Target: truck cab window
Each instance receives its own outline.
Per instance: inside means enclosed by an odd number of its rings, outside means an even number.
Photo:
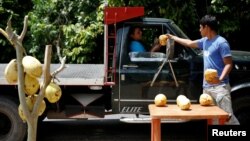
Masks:
[[[130,61],[142,61],[147,62],[158,61],[162,61],[164,57],[165,59],[166,53],[166,48],[160,46],[158,38],[161,34],[164,34],[163,26],[157,25],[131,25],[128,34],[128,50],[129,50],[128,54],[130,58]]]

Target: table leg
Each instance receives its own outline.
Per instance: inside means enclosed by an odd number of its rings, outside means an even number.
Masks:
[[[219,124],[218,122],[219,125],[224,125],[226,121],[227,120],[223,118],[219,118],[218,120]],[[207,119],[207,125],[213,125],[213,119]]]
[[[213,123],[213,119],[207,119],[207,125],[212,125]]]
[[[152,118],[151,123],[151,141],[161,141],[161,120],[156,118]]]
[[[226,121],[227,120],[223,118],[219,118],[219,125],[224,125]]]

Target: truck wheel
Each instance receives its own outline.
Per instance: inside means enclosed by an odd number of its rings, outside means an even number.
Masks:
[[[19,116],[18,111],[18,104],[9,98],[3,97],[5,96],[0,96],[0,141],[23,141],[26,136],[27,130],[27,125],[24,123],[23,122]]]
[[[241,125],[249,125],[250,121],[250,96],[244,96],[240,97],[234,100],[232,104],[233,106],[233,110],[235,115],[239,121]]]

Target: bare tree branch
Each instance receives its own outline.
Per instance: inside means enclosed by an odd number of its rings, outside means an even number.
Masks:
[[[5,39],[6,37],[13,46],[13,43],[9,38],[8,34],[1,28],[0,29],[0,33],[5,36]]]
[[[25,35],[27,31],[27,30],[28,16],[25,16],[24,21],[23,29],[22,32],[18,38],[20,42],[22,42]]]
[[[7,27],[5,28],[5,32],[4,30],[0,28],[0,32],[6,37],[13,46],[15,49],[17,45],[18,46],[21,47],[23,51],[22,52],[26,55],[27,55],[26,51],[23,46],[22,43],[22,42],[27,30],[28,16],[25,16],[24,20],[24,24],[23,28],[22,35],[19,36],[13,31],[11,23],[11,18],[13,17],[10,17],[7,23]],[[15,40],[15,43],[12,42]]]
[[[56,78],[54,77],[65,68],[66,57],[61,58],[60,49],[59,43],[58,41],[57,48],[57,53],[61,64],[59,68],[51,74],[50,73],[51,56],[52,46],[47,44],[46,49],[44,61],[44,77],[43,82],[40,89],[38,97],[33,108],[32,112],[29,111],[26,101],[26,96],[24,90],[24,72],[22,63],[23,55],[23,54],[27,55],[26,54],[25,50],[22,44],[22,42],[27,31],[28,16],[25,16],[23,29],[21,35],[19,36],[14,32],[13,31],[11,24],[11,18],[7,21],[7,26],[4,32],[4,30],[0,28],[0,33],[4,35],[11,43],[14,47],[16,51],[17,60],[18,74],[18,90],[19,100],[24,112],[28,126],[28,135],[27,140],[30,141],[35,141],[36,139],[37,129],[38,111],[42,102],[43,98],[44,100],[45,92],[46,88],[51,81],[52,78]]]
[[[7,23],[7,26],[5,30],[8,35],[8,39],[12,41],[14,38],[15,37],[17,36],[13,31],[11,23],[11,18],[13,17],[10,17]]]
[[[45,90],[49,83],[50,83],[52,76],[51,78],[50,71],[51,58],[52,46],[50,45],[46,45],[45,55],[44,62],[44,77],[41,88],[39,92],[39,95],[37,100],[34,106],[32,113],[32,115],[38,114],[38,112],[40,105],[41,104],[45,94]]]
[[[61,64],[61,66],[51,74],[53,79],[54,78],[55,78],[57,74],[63,70],[65,67],[66,69],[66,64],[65,66],[66,61],[66,57],[62,57],[60,51],[59,41],[56,41],[57,53],[58,56]]]

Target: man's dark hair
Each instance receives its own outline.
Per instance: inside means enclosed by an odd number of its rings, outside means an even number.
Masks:
[[[213,30],[216,32],[218,31],[218,22],[215,16],[209,15],[205,15],[205,16],[201,18],[200,23],[202,26],[208,25],[206,26],[208,26]]]

